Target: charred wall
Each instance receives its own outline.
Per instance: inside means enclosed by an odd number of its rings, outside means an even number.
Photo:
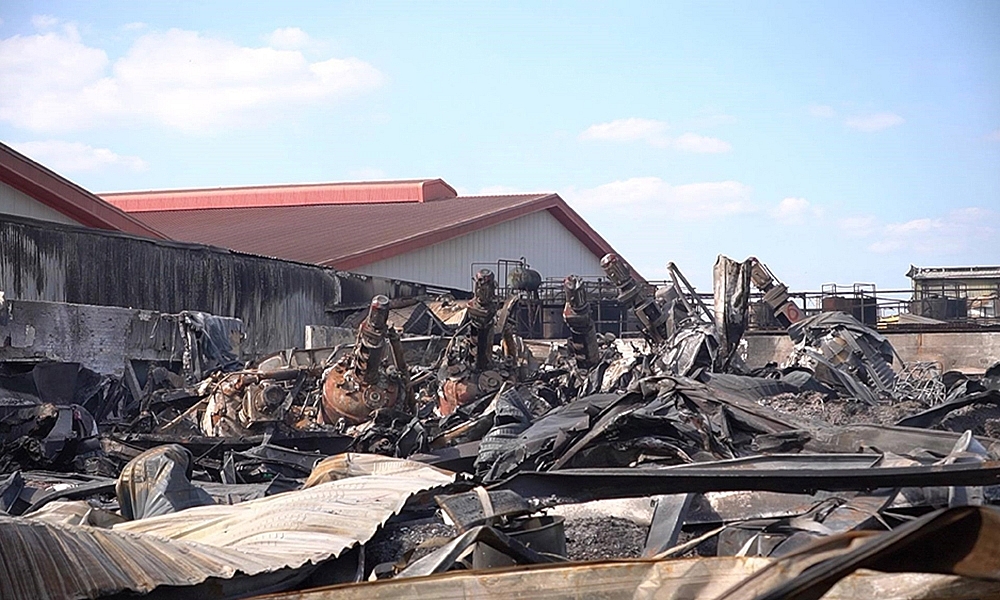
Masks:
[[[0,289],[8,298],[149,309],[170,314],[192,309],[244,320],[249,335],[243,350],[253,355],[304,345],[304,326],[334,324],[331,309],[341,302],[340,279],[334,271],[315,266],[238,253],[215,247],[153,240],[119,233],[44,222],[0,214]]]

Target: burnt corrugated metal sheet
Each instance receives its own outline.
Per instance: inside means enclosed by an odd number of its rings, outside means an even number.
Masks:
[[[424,600],[506,600],[515,599],[578,600],[584,598],[624,600],[713,600],[773,563],[772,559],[757,557],[703,557],[690,559],[658,561],[640,560],[559,565],[536,565],[503,569],[453,572],[419,578],[391,579],[373,582],[275,594],[266,598],[273,600]],[[883,573],[862,569],[843,578],[821,597],[826,600],[854,600],[874,598],[879,600],[962,599],[995,598],[1000,591],[1000,583],[950,575],[926,573]]]
[[[232,505],[200,506],[176,513],[115,525],[115,531],[147,534],[187,542],[198,542],[221,548],[228,548],[270,557],[271,565],[277,557],[282,561],[278,566],[295,568],[310,561],[314,563],[337,555],[357,542],[369,539],[386,519],[400,510],[407,498],[415,492],[445,485],[454,481],[454,474],[415,462],[378,456],[348,454],[332,458],[339,462],[355,460],[363,461],[368,474],[347,477],[300,490]]]
[[[199,507],[169,515],[118,525],[112,530],[47,523],[28,518],[0,516],[0,598],[93,598],[122,591],[147,592],[161,586],[188,587],[212,578],[227,580],[239,574],[250,576],[297,568],[336,557],[353,545],[364,542],[415,493],[452,482],[454,475],[418,463],[378,456],[374,461],[391,465],[368,468],[373,474],[353,477],[235,505]],[[191,591],[191,597],[205,597],[203,592]]]
[[[304,345],[304,326],[336,324],[328,310],[340,302],[340,282],[335,272],[315,266],[265,258],[199,245],[149,240],[129,235],[0,215],[0,288],[8,298],[139,308],[173,314],[188,309],[242,319],[250,336],[244,349],[249,353],[263,353]]]

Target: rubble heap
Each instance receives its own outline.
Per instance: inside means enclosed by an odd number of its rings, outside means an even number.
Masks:
[[[546,591],[547,597],[622,596],[653,590],[664,597],[719,598],[855,597],[889,591],[899,597],[1000,594],[999,439],[1000,363],[979,376],[937,372],[926,365],[904,365],[886,338],[842,312],[805,317],[782,283],[755,257],[739,263],[721,255],[714,269],[714,306],[707,306],[672,262],[670,285],[654,290],[614,254],[601,262],[619,297],[640,323],[641,338],[620,339],[597,332],[584,285],[573,275],[564,281],[566,340],[548,345],[545,356],[517,336],[512,314],[532,288],[528,274],[507,298],[499,298],[493,272],[477,272],[473,298],[444,319],[412,309],[406,319],[446,336],[410,336],[391,321],[392,300],[379,295],[355,318],[355,343],[321,350],[282,352],[241,365],[211,316],[191,312],[180,319],[186,345],[180,372],[154,365],[139,381],[104,377],[53,363],[3,363],[0,369],[0,569],[0,597],[97,597],[121,594],[244,596],[293,591],[303,597],[437,596],[452,586],[474,586],[489,598]],[[796,345],[784,362],[751,370],[741,352],[753,287]]]

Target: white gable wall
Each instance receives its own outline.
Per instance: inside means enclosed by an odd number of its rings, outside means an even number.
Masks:
[[[80,225],[79,223],[66,215],[36,200],[30,196],[0,181],[0,215],[9,214],[60,223]]]
[[[472,263],[496,263],[498,259],[517,259],[524,257],[532,268],[540,272],[543,278],[562,277],[571,274],[586,276],[603,276],[599,258],[547,211],[543,210],[456,238],[357,268],[351,271],[377,276],[465,290],[471,290]]]

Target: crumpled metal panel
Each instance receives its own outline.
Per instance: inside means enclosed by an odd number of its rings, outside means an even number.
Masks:
[[[447,600],[509,600],[513,598],[526,598],[552,600],[578,600],[582,598],[599,598],[613,600],[708,600],[717,598],[729,585],[734,585],[771,564],[772,560],[756,557],[707,557],[702,558],[660,561],[640,560],[558,565],[540,565],[488,571],[458,571],[425,577],[387,580],[370,583],[343,585],[309,591],[300,591],[273,595],[267,598],[291,600],[395,600],[401,598]],[[1000,583],[947,575],[918,573],[890,574],[860,570],[841,580],[823,596],[824,600],[857,600],[863,598],[886,600],[949,598],[972,600],[976,598],[993,597],[1000,591]]]
[[[0,598],[92,598],[125,590],[147,592],[159,586],[192,586],[209,578],[230,579],[236,574],[255,575],[318,562],[338,556],[345,550],[366,540],[415,493],[452,482],[455,475],[418,463],[385,457],[357,459],[368,463],[371,472],[391,472],[352,477],[235,505],[206,506],[119,525],[110,530],[45,523],[28,518],[0,517]]]
[[[179,444],[168,444],[145,451],[134,458],[126,465],[119,476],[116,486],[116,492],[121,508],[121,514],[127,519],[141,519],[164,514],[168,514],[196,506],[215,504],[212,497],[204,490],[192,484],[190,478],[194,460],[190,451]]]
[[[315,562],[337,556],[341,551],[370,538],[384,521],[400,510],[407,499],[416,492],[451,483],[455,475],[416,462],[380,457],[369,467],[377,473],[384,461],[395,461],[388,473],[347,478],[288,493],[263,498],[239,504],[196,507],[181,512],[117,525],[114,530],[157,535],[176,540],[201,542],[205,544],[280,557],[284,567],[297,567],[309,561]]]
[[[388,459],[384,456],[372,454],[348,453],[344,453],[328,457],[316,464],[303,488],[310,488],[328,482],[353,477],[373,475],[388,476],[411,473],[418,468],[427,468],[428,465],[410,460]],[[438,470],[441,474],[454,478],[452,473]]]
[[[147,535],[137,535],[106,529],[52,524],[28,518],[0,516],[0,598],[68,599],[94,598],[126,590],[145,593],[159,586],[191,586],[211,577],[231,579],[237,572],[256,573],[277,569],[272,557],[201,544],[174,541]]]

